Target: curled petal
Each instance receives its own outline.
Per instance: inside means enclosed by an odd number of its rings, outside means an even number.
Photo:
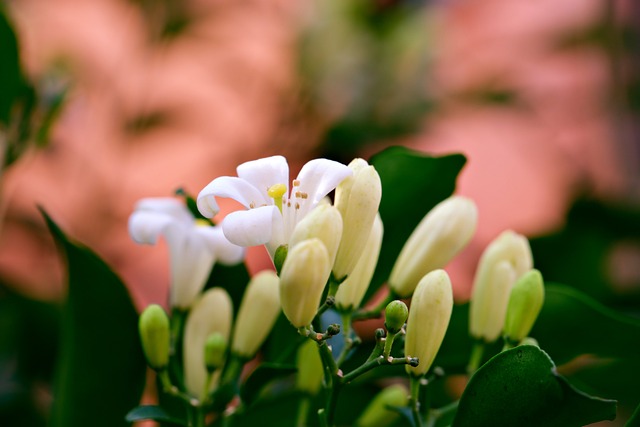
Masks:
[[[238,177],[248,182],[261,192],[263,197],[268,200],[267,189],[276,184],[285,184],[288,192],[289,176],[289,169],[286,159],[282,156],[271,156],[273,157],[264,158],[243,163],[237,167],[237,171]]]
[[[197,198],[197,206],[202,215],[210,218],[216,215],[219,211],[219,207],[215,199],[217,197],[230,198],[237,201],[247,208],[270,204],[270,199],[266,198],[266,189],[264,195],[255,187],[248,182],[240,178],[224,176],[215,179],[206,186],[199,194]]]
[[[230,242],[224,235],[222,227],[199,227],[195,227],[195,233],[202,237],[210,252],[214,254],[216,261],[222,264],[229,265],[233,265],[239,263],[244,259],[245,249]]]
[[[274,206],[266,206],[245,211],[237,211],[227,215],[223,221],[222,226],[225,236],[230,242],[240,246],[257,246],[271,241],[274,236],[274,231],[281,227],[282,217],[278,209]]]
[[[173,234],[171,230],[180,230],[185,228],[171,216],[167,214],[143,210],[134,212],[130,217],[128,222],[129,234],[136,243],[149,244],[155,244],[159,235]]]
[[[300,183],[299,190],[308,194],[314,205],[317,203],[330,192],[343,180],[347,177],[352,175],[351,169],[341,163],[326,159],[314,159],[305,164],[298,175],[297,179]]]

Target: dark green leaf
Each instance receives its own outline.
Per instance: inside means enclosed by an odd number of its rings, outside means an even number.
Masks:
[[[258,401],[251,407],[234,415],[230,420],[228,425],[233,427],[256,426],[266,426],[293,427],[297,425],[298,410],[301,400],[305,397],[300,393],[293,393],[289,392],[271,396],[270,398]]]
[[[204,289],[209,289],[213,287],[220,287],[226,290],[231,298],[234,309],[234,314],[237,314],[243,295],[250,278],[246,265],[242,263],[232,266],[228,266],[216,263],[213,268],[206,285]]]
[[[51,233],[65,254],[68,267],[68,297],[63,311],[61,347],[56,373],[51,425],[55,427],[114,426],[126,426],[125,414],[139,402],[144,385],[146,372],[144,359],[139,341],[137,324],[138,316],[126,288],[122,282],[96,254],[86,248],[70,242],[60,228],[43,212]]]
[[[266,362],[261,364],[255,369],[242,386],[240,391],[240,395],[244,403],[248,405],[252,405],[264,387],[272,381],[289,375],[297,371],[296,367],[292,365],[279,364]]]
[[[12,108],[16,98],[23,89],[24,82],[22,76],[17,38],[3,6],[0,6],[0,50],[2,67],[0,67],[0,94],[0,122],[6,126],[9,122]]]
[[[188,424],[182,420],[171,416],[164,411],[160,406],[144,405],[143,406],[139,406],[130,411],[126,416],[126,421],[130,423],[146,420],[151,420],[163,423],[163,425],[172,426],[187,426]]]
[[[638,405],[638,406],[631,417],[629,419],[625,425],[625,427],[635,427],[640,426],[640,405]]]
[[[396,412],[401,415],[403,420],[403,424],[412,427],[417,427],[414,421],[412,410],[408,407],[387,406],[387,409]]]
[[[439,157],[433,157],[402,147],[391,147],[372,157],[370,163],[374,165],[382,180],[383,196],[380,207],[380,213],[385,227],[382,249],[374,278],[365,298],[365,302],[388,277],[395,261],[404,244],[415,227],[430,209],[453,193],[458,175],[466,161],[464,155],[458,154]]]
[[[453,427],[486,425],[491,426],[531,426],[562,427],[581,426],[603,420],[613,420],[616,415],[616,402],[589,396],[575,389],[563,378],[556,374],[554,364],[546,353],[534,346],[520,346],[501,353],[491,359],[472,376],[461,398]]]
[[[530,335],[538,340],[541,347],[547,351],[556,363],[561,364],[583,354],[592,354],[604,357],[621,357],[636,358],[640,357],[640,346],[629,344],[633,337],[640,337],[640,320],[622,315],[606,307],[578,291],[569,287],[550,283],[546,288],[545,302],[538,319]]]

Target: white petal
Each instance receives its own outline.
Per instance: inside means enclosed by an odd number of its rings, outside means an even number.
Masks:
[[[167,214],[149,211],[135,211],[130,217],[128,222],[129,234],[135,242],[145,244],[155,244],[159,235],[166,235],[171,229],[182,230],[185,229],[181,222],[175,220],[175,218]]]
[[[189,308],[203,288],[209,275],[215,260],[214,254],[207,247],[205,241],[202,237],[195,233],[187,234],[182,233],[178,239],[174,239],[172,244],[169,245],[170,252],[172,284],[171,285],[171,306],[185,309]]]
[[[214,216],[220,211],[217,203],[214,197],[220,197],[231,198],[239,202],[247,208],[258,207],[267,204],[271,204],[270,199],[266,198],[266,190],[264,195],[256,188],[248,182],[240,178],[224,176],[215,179],[206,186],[199,194],[197,198],[197,205],[200,212],[206,217],[210,218]]]
[[[145,198],[138,201],[135,207],[135,211],[144,211],[162,213],[168,215],[176,220],[185,224],[189,224],[193,221],[194,217],[186,206],[184,202],[176,198],[164,197],[159,197],[157,198]]]
[[[243,163],[237,167],[237,171],[238,177],[245,180],[250,183],[262,193],[264,198],[268,198],[267,191],[270,187],[276,184],[284,184],[289,189],[289,169],[286,159],[282,156],[271,156],[273,157],[264,158]]]
[[[274,228],[277,233],[278,226],[281,228],[282,217],[278,209],[274,206],[266,206],[245,211],[236,211],[226,216],[222,223],[224,234],[230,242],[240,246],[255,246],[264,244],[272,240],[274,236]]]
[[[237,264],[244,259],[245,249],[228,241],[224,234],[221,226],[212,227],[200,226],[194,227],[194,232],[202,237],[209,250],[213,253],[217,261],[226,265],[232,265]]]
[[[347,177],[352,175],[351,169],[341,163],[326,159],[314,159],[305,164],[298,175],[297,179],[300,183],[299,191],[306,193],[315,205],[330,192],[343,180]]]

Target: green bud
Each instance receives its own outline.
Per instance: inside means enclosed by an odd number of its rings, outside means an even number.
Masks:
[[[276,249],[273,260],[274,265],[278,274],[280,274],[282,267],[287,256],[288,250],[288,245],[284,244],[286,245],[281,245]]]
[[[221,333],[216,332],[208,336],[205,342],[205,348],[204,350],[205,354],[204,358],[207,371],[211,373],[223,367],[225,360],[225,355],[227,347],[227,340]]]
[[[405,356],[416,357],[420,360],[416,367],[406,365],[406,371],[415,376],[422,376],[429,370],[441,345],[448,327],[453,307],[453,299],[452,286],[448,274],[443,270],[436,270],[427,274],[418,284],[411,300],[411,307],[407,324],[407,331],[405,341]]]
[[[407,319],[408,315],[408,309],[405,303],[399,300],[395,300],[388,304],[385,310],[385,327],[389,333],[393,334],[397,334],[401,330],[405,323]]]
[[[169,319],[163,308],[155,303],[147,307],[140,316],[139,321],[139,331],[143,350],[149,366],[156,371],[160,371],[166,369],[169,359],[170,332]]]
[[[409,392],[407,388],[399,383],[388,387],[384,389],[375,396],[355,423],[355,427],[385,427],[393,425],[401,414],[387,407],[403,407],[407,405],[409,400]]]
[[[513,287],[509,300],[503,334],[508,341],[515,343],[522,341],[528,335],[536,320],[544,302],[544,287],[542,275],[538,270],[532,269],[520,277]]]
[[[311,395],[316,395],[322,384],[324,373],[323,367],[319,352],[318,346],[313,340],[305,340],[301,346],[297,349],[296,365],[298,369],[296,380],[296,386],[298,390],[305,392]]]

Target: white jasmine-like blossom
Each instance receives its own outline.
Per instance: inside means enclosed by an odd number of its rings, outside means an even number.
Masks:
[[[204,286],[214,263],[235,264],[244,259],[244,249],[227,241],[220,226],[212,226],[204,221],[196,220],[182,201],[172,198],[146,198],[139,201],[129,219],[129,233],[135,242],[145,244],[155,244],[159,236],[163,236],[169,246],[171,279],[170,305],[182,309],[188,309]]]
[[[197,199],[198,210],[206,217],[213,217],[220,211],[215,197],[231,198],[242,204],[247,210],[237,211],[227,215],[222,225],[225,236],[232,242],[240,246],[254,246],[265,244],[272,257],[279,246],[287,243],[297,223],[301,220],[330,192],[343,180],[352,174],[351,170],[343,164],[325,159],[314,159],[305,164],[289,188],[289,169],[286,159],[280,155],[242,163],[237,168],[237,177],[224,176],[216,178],[201,191]]]

